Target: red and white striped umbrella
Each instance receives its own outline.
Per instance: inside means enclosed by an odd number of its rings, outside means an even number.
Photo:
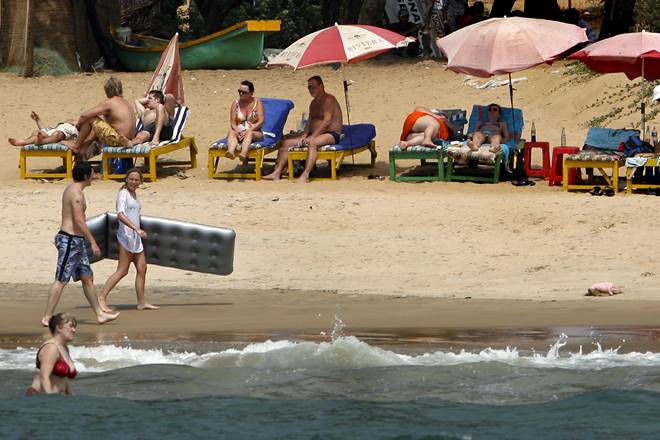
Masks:
[[[290,66],[295,69],[330,63],[353,63],[370,58],[395,48],[407,46],[413,39],[379,27],[366,25],[336,25],[312,33],[298,40],[285,49],[268,63],[268,67],[281,66]]]

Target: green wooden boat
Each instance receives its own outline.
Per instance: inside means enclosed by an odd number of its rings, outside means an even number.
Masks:
[[[248,20],[202,38],[179,43],[179,52],[182,69],[248,69],[256,67],[261,61],[265,34],[279,31],[281,21],[277,20]],[[133,34],[130,41],[126,43],[118,39],[116,31],[111,29],[112,39],[121,63],[128,71],[153,71],[157,66],[163,51],[170,40]]]

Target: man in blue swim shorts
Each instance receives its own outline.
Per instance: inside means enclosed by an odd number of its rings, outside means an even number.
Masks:
[[[86,203],[83,190],[91,185],[93,174],[91,166],[85,162],[78,162],[73,169],[73,183],[69,184],[62,195],[62,220],[60,230],[55,236],[54,243],[58,251],[57,267],[54,282],[51,287],[45,313],[42,319],[42,325],[47,327],[50,318],[53,314],[61,297],[64,288],[71,278],[82,281],[84,294],[96,315],[97,322],[102,324],[118,318],[119,313],[105,313],[100,307],[93,283],[93,276],[85,246],[85,238],[91,243],[92,250],[95,256],[101,255],[100,249],[86,223]]]

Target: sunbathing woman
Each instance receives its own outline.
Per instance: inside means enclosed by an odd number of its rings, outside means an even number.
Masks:
[[[23,146],[33,144],[38,145],[54,143],[63,143],[66,145],[65,141],[76,141],[78,134],[78,130],[75,125],[69,122],[62,122],[51,128],[45,128],[39,116],[36,112],[32,111],[30,116],[35,122],[37,124],[38,130],[33,132],[29,137],[22,139],[9,138],[8,140],[11,145],[18,146]],[[69,143],[73,146],[73,142]]]
[[[27,395],[42,393],[52,394],[50,393],[71,394],[70,380],[75,378],[77,374],[75,366],[70,356],[67,344],[73,340],[76,332],[77,322],[74,316],[64,313],[59,313],[54,315],[49,319],[48,324],[52,337],[40,346],[36,356],[36,367],[39,371],[35,375],[31,385],[26,391]]]
[[[448,140],[449,136],[449,129],[447,120],[444,115],[438,115],[434,113],[429,109],[422,107],[416,107],[414,111],[407,116],[404,122],[399,145],[401,149],[405,149],[410,146],[417,145],[431,147],[437,147],[433,140],[436,139]]]
[[[238,90],[239,98],[232,102],[230,113],[230,129],[227,136],[227,144],[228,148],[225,156],[231,159],[235,159],[235,152],[240,141],[241,145],[241,151],[239,154],[239,158],[246,162],[250,145],[255,140],[263,140],[262,126],[264,121],[264,112],[262,102],[257,98],[253,97],[254,90],[254,86],[252,82],[246,80],[241,82]]]
[[[477,151],[484,142],[489,142],[491,146],[488,150],[493,153],[498,153],[501,149],[501,144],[506,142],[509,138],[506,122],[501,120],[501,107],[497,104],[490,104],[488,107],[488,121],[479,121],[475,127],[475,131],[472,136],[472,140],[468,142],[468,147],[473,151]]]

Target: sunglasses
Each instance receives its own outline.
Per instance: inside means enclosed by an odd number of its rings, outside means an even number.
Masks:
[[[241,90],[239,88],[238,93],[240,95],[242,95],[250,93],[249,91]]]

